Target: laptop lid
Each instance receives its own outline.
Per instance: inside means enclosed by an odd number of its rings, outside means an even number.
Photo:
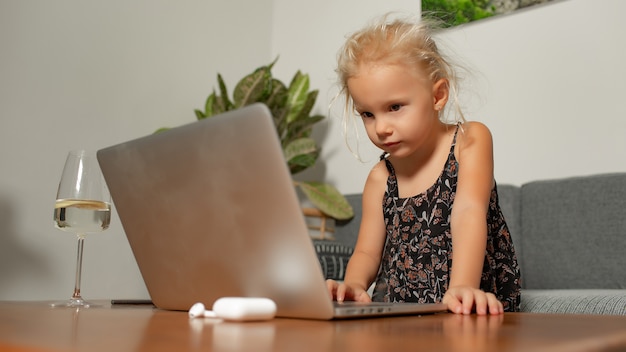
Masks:
[[[277,316],[318,319],[335,318],[333,303],[327,291],[323,274],[307,229],[290,173],[285,162],[270,112],[265,105],[255,104],[240,109],[106,148],[98,151],[98,159],[128,240],[153,303],[161,309],[187,310],[197,301],[209,306],[221,296],[269,297],[277,303]],[[343,307],[351,318],[365,308]],[[425,306],[421,306],[420,312],[426,312]]]

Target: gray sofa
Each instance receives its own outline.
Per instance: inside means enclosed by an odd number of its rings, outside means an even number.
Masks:
[[[626,315],[626,173],[615,173],[536,181],[519,186],[498,184],[500,203],[511,232],[521,268],[523,290],[520,310],[527,312]],[[341,280],[357,236],[360,220],[361,194],[354,194],[346,196],[355,209],[355,217],[349,221],[337,223],[334,241],[314,241],[322,267],[327,277]]]

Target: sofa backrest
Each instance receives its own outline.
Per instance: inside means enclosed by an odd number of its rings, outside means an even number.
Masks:
[[[512,239],[519,265],[523,268],[523,251],[521,243],[521,187],[515,185],[505,184],[498,184],[497,187],[500,206],[508,226]]]
[[[616,173],[531,182],[521,186],[498,184],[499,202],[509,228],[521,269],[523,289],[582,289],[586,288],[603,289],[626,289],[626,173]],[[354,208],[355,217],[348,221],[336,222],[335,239],[345,245],[354,246],[360,225],[361,213],[361,194],[351,194],[346,197]]]
[[[626,289],[626,173],[616,173],[531,182],[521,186],[521,244],[523,256],[522,277],[525,288],[534,289]]]

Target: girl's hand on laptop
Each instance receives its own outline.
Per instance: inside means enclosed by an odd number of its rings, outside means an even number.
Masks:
[[[471,314],[473,308],[478,315],[483,315],[490,314],[495,315],[503,313],[503,306],[501,302],[497,300],[494,294],[489,292],[485,292],[479,289],[467,286],[456,286],[448,289],[443,298],[442,303],[447,304],[449,311],[460,314]]]
[[[326,282],[330,294],[332,299],[342,303],[344,300],[362,302],[372,302],[370,297],[365,289],[357,285],[351,285],[344,283],[340,283],[329,278]]]

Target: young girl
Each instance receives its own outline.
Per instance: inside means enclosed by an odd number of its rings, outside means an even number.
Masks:
[[[354,253],[348,265],[343,284],[329,279],[327,284],[332,297],[337,300],[405,302],[444,302],[453,313],[499,314],[505,311],[518,311],[520,301],[520,274],[510,234],[499,206],[493,171],[492,137],[488,128],[479,122],[465,122],[461,114],[459,122],[451,124],[444,122],[443,111],[449,101],[454,103],[459,114],[455,75],[450,65],[438,51],[427,23],[402,20],[388,21],[386,17],[348,38],[338,57],[338,72],[349,110],[354,110],[360,115],[369,138],[376,146],[384,151],[380,161],[370,171],[363,191],[362,220]],[[375,282],[372,299],[367,293],[368,287]]]

